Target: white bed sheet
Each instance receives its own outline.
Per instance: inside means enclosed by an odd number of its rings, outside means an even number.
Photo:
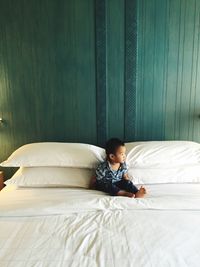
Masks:
[[[111,197],[101,192],[92,190],[78,189],[48,188],[16,189],[10,186],[0,192],[0,267],[18,266],[37,267],[58,267],[62,266],[79,267],[130,267],[134,266],[143,267],[187,267],[198,267],[200,259],[200,184],[162,184],[160,185],[147,185],[148,193],[146,199],[133,199],[122,197]]]

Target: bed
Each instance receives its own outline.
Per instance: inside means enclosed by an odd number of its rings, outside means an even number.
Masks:
[[[196,169],[195,174],[190,171],[191,177],[181,174],[176,180],[174,174],[170,177],[171,169],[167,176],[168,167],[160,173],[165,173],[164,180],[150,183],[151,179],[147,177],[149,182],[140,180],[141,184],[145,183],[148,194],[144,199],[138,199],[123,197],[111,197],[104,193],[84,187],[68,186],[59,186],[54,183],[49,186],[39,185],[23,186],[11,181],[0,193],[0,267],[10,266],[45,267],[58,267],[62,266],[79,267],[110,267],[114,266],[163,267],[192,267],[199,266],[200,258],[200,185]],[[26,166],[24,171],[30,168],[32,172],[38,170],[39,166]],[[193,158],[193,165],[195,170],[197,164]],[[193,150],[192,154],[199,157],[197,152]],[[44,173],[39,170],[43,179]],[[200,147],[195,143],[195,149]],[[16,178],[11,178],[17,181],[20,175]],[[151,169],[155,170],[155,163]],[[131,151],[130,155],[131,159],[133,155]],[[169,176],[169,182],[165,178]],[[157,165],[157,169],[162,167]],[[140,177],[137,175],[138,182]]]

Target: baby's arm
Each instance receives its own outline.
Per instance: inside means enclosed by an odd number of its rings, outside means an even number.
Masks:
[[[131,180],[130,179],[128,175],[128,171],[126,163],[124,163],[123,166],[123,177],[122,175],[123,179],[127,180]]]

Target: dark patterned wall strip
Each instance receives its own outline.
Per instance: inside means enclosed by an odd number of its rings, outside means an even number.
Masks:
[[[135,131],[136,109],[136,87],[137,55],[137,0],[125,0],[125,108],[124,115],[125,113],[124,124],[124,136],[126,141],[130,141],[134,140],[135,136]]]
[[[106,80],[106,5],[105,0],[95,0],[95,20],[96,42],[96,92],[97,104],[96,102],[97,111],[96,109],[97,115],[97,141],[98,145],[104,145],[107,137],[107,116],[106,99],[107,99],[106,95],[107,91]]]

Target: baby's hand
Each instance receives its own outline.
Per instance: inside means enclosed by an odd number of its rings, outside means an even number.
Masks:
[[[123,178],[126,180],[130,180],[127,173],[123,175]]]

